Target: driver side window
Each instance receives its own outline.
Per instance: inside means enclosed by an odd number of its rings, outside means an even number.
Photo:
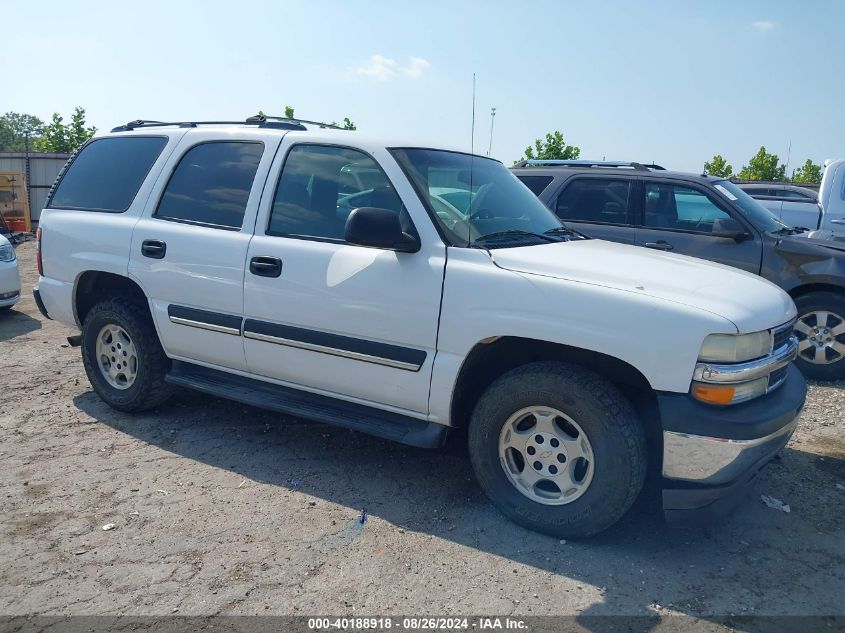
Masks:
[[[711,233],[718,229],[723,220],[729,219],[730,215],[718,207],[703,193],[694,189],[667,183],[645,183],[644,192],[644,226],[651,228],[692,231],[704,233]]]
[[[388,209],[404,216],[402,202],[389,180],[374,159],[360,151],[342,147],[301,144],[293,147],[286,158],[276,191],[267,232],[268,235],[314,238],[343,242],[346,220],[353,209],[361,207],[376,207]]]

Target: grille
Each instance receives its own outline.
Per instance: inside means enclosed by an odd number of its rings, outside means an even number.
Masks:
[[[774,329],[773,338],[774,343],[773,347],[774,351],[779,349],[788,343],[793,331],[795,322],[791,321]]]
[[[769,377],[769,385],[768,390],[770,391],[778,387],[783,382],[786,377],[788,365],[783,367],[772,372]]]

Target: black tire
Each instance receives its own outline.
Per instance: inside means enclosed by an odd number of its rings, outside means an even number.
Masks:
[[[498,509],[515,522],[528,528],[557,537],[587,537],[602,531],[617,522],[633,504],[643,486],[647,468],[647,454],[644,430],[631,405],[615,386],[591,371],[576,366],[555,362],[536,362],[507,372],[488,387],[477,403],[470,420],[468,444],[470,456],[478,481]],[[567,415],[580,425],[591,443],[595,462],[592,480],[581,496],[563,505],[545,505],[524,495],[508,478],[499,456],[499,436],[505,422],[517,411],[530,406],[551,407]]]
[[[0,306],[0,313],[6,312],[11,310],[13,306],[14,305],[9,305],[7,306]]]
[[[125,297],[116,297],[99,302],[91,308],[85,318],[82,330],[82,357],[86,373],[92,386],[99,396],[112,408],[126,412],[137,412],[153,408],[164,403],[173,394],[173,387],[163,380],[170,368],[170,363],[161,346],[147,306]],[[119,389],[109,384],[101,372],[96,355],[96,339],[102,328],[109,324],[118,325],[126,331],[135,346],[138,361],[136,377],[131,386],[125,389]]]
[[[812,292],[799,296],[795,300],[799,318],[817,311],[827,311],[838,315],[841,319],[845,319],[845,295],[826,291]],[[803,351],[799,349],[799,354],[795,363],[805,376],[819,380],[840,380],[845,379],[845,355],[840,355],[838,359],[828,364],[813,363],[803,355]],[[845,345],[845,334],[840,334],[835,339]],[[800,340],[806,338],[804,334],[796,329],[796,334]]]

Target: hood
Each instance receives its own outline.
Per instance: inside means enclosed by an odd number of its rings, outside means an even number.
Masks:
[[[781,289],[756,275],[705,260],[593,239],[514,248],[491,249],[490,255],[496,265],[515,272],[546,276],[578,283],[590,284],[648,296],[700,309],[725,318],[733,323],[741,333],[772,328],[793,318],[796,312],[792,299]]]

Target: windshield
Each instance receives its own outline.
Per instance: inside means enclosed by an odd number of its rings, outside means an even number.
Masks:
[[[714,186],[726,197],[734,202],[748,219],[760,230],[770,232],[777,232],[790,227],[783,223],[770,211],[729,180],[714,181]]]
[[[453,246],[465,246],[483,242],[485,248],[500,247],[557,241],[563,237],[550,238],[543,235],[563,226],[557,217],[501,163],[492,159],[449,151],[426,149],[395,149],[391,152],[417,188],[441,229]]]

